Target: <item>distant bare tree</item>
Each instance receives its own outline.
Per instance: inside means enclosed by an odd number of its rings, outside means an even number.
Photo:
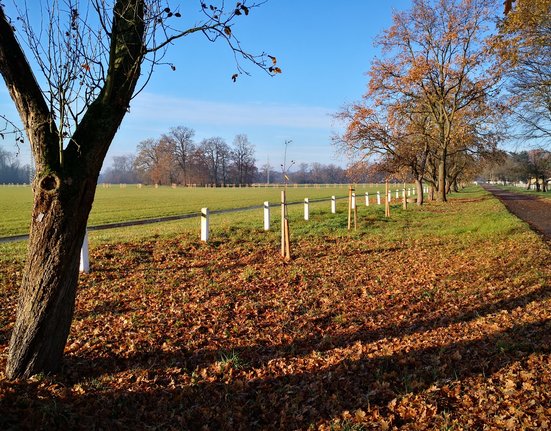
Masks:
[[[250,142],[246,134],[238,134],[233,141],[233,148],[231,152],[231,157],[233,166],[235,182],[239,184],[248,184],[252,183],[256,171],[254,153],[254,147]]]
[[[196,148],[193,138],[195,134],[194,130],[190,128],[182,126],[178,126],[170,129],[169,133],[162,136],[162,139],[171,143],[174,149],[174,155],[176,162],[180,168],[182,173],[181,180],[183,184],[188,184],[189,182],[191,158]]]

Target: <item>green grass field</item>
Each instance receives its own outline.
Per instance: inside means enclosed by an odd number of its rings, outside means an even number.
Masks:
[[[200,212],[201,208],[207,207],[211,210],[217,210],[262,205],[265,200],[273,204],[280,202],[281,188],[195,188],[147,187],[139,188],[134,185],[129,185],[124,188],[113,186],[109,188],[98,187],[89,222],[89,226],[132,220],[136,220]],[[0,186],[0,237],[27,233],[32,205],[32,195],[30,187]],[[347,196],[347,185],[336,187],[322,187],[296,188],[290,185],[287,191],[287,198],[289,202],[303,201],[305,197],[312,199],[329,198],[333,195],[343,197]],[[356,186],[359,202],[366,191],[372,194],[378,190],[384,191],[384,184],[375,186]]]
[[[202,206],[209,206],[210,210],[258,205],[267,200],[275,203],[271,209],[271,232],[263,232],[263,208],[233,213],[210,215],[211,242],[218,243],[229,239],[255,243],[262,237],[275,244],[279,244],[280,208],[277,202],[280,195],[280,189],[144,189],[130,188],[123,188],[99,189],[89,225],[192,212],[198,212]],[[401,203],[393,201],[390,219],[384,218],[384,205],[375,205],[376,187],[357,188],[358,218],[358,232],[368,229],[370,235],[382,243],[399,240],[422,239],[428,234],[445,237],[453,237],[458,242],[468,242],[479,236],[492,236],[514,231],[519,222],[515,218],[505,217],[499,209],[502,205],[479,187],[470,187],[459,193],[450,195],[451,202],[447,204],[432,202],[420,208],[411,204],[403,211]],[[92,249],[103,245],[168,239],[184,234],[191,238],[200,238],[200,217],[190,219],[90,232],[90,245]],[[330,213],[330,202],[311,202],[310,207],[310,221],[303,221],[303,204],[288,206],[292,239],[340,234],[344,235],[355,234],[347,232],[347,198],[337,200],[337,214]],[[328,188],[288,188],[289,202],[302,202],[307,195],[311,200],[333,196],[346,196],[347,188]],[[0,261],[21,260],[25,255],[26,241],[0,244]],[[460,208],[453,201],[464,202],[465,199],[473,202],[473,211],[463,204]],[[365,205],[365,190],[370,192],[370,206]],[[20,198],[24,189],[12,195]],[[21,210],[18,218],[19,223],[24,219]],[[132,206],[141,208],[133,212]],[[176,198],[180,204],[173,203]]]

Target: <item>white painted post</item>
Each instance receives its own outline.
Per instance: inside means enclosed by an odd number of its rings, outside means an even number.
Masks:
[[[208,208],[202,208],[201,211],[201,241],[206,242],[208,241],[209,237],[209,212]]]
[[[380,205],[381,204],[381,200],[380,191],[377,191],[377,205]]]
[[[334,214],[336,213],[336,198],[337,197],[333,196],[331,198],[331,213]]]
[[[88,232],[86,231],[81,250],[80,257],[80,272],[88,274],[90,272],[89,259],[89,251]]]
[[[365,202],[366,206],[369,206],[369,193],[367,192],[365,192]]]
[[[306,198],[304,200],[304,220],[308,221],[309,219],[309,200],[310,199]]]
[[[395,197],[397,201],[399,198],[399,191],[397,188],[395,191]]]
[[[352,196],[351,207],[352,210],[356,209],[356,196],[355,192],[352,192]]]
[[[270,208],[269,203],[270,202],[266,201],[264,203],[264,230],[266,231],[270,230]]]
[[[388,193],[388,197],[387,197],[389,204],[392,200],[391,191],[389,189]]]
[[[402,190],[402,197],[405,198],[406,196],[406,190],[404,187]]]
[[[411,195],[411,190],[412,189],[408,188],[407,193],[408,197],[412,196]]]

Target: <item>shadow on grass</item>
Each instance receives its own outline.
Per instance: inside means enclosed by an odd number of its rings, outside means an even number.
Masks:
[[[551,296],[551,287],[544,285],[532,291],[514,298],[509,298],[465,310],[459,310],[454,314],[449,313],[426,319],[406,320],[400,325],[391,325],[380,327],[375,330],[359,330],[353,333],[331,335],[328,331],[333,325],[332,316],[326,316],[317,320],[316,325],[321,333],[304,338],[298,338],[287,344],[256,345],[247,347],[237,347],[233,349],[250,367],[260,367],[277,358],[288,358],[305,355],[315,351],[322,353],[337,348],[343,348],[351,346],[357,342],[372,343],[387,338],[401,338],[415,334],[422,336],[423,333],[462,322],[467,322],[494,313],[513,310],[519,307],[524,307],[532,302],[544,300]],[[72,356],[66,358],[66,369],[70,369],[74,375],[78,375],[80,379],[87,378],[96,378],[105,373],[115,373],[137,368],[162,367],[181,367],[190,370],[200,367],[206,367],[219,359],[219,350],[204,349],[196,352],[182,351],[168,354],[161,351],[149,351],[126,357],[114,355],[98,359],[92,359],[84,357]],[[385,314],[385,310],[373,312],[372,316]],[[163,344],[160,339],[157,344]]]

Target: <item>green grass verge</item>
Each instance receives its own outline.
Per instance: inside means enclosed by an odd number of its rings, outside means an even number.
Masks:
[[[405,211],[401,204],[395,203],[391,206],[391,218],[384,217],[384,205],[365,205],[365,199],[358,199],[358,230],[347,231],[347,200],[338,201],[337,214],[331,214],[329,202],[310,203],[310,220],[305,222],[303,205],[288,206],[291,225],[291,238],[294,242],[313,237],[365,236],[377,240],[380,244],[425,241],[451,240],[461,247],[475,246],[479,241],[498,240],[505,236],[531,234],[528,225],[508,213],[499,201],[479,187],[473,186],[459,193],[450,195],[449,203],[430,202],[420,207],[410,203]],[[211,242],[218,243],[229,240],[241,243],[268,241],[277,249],[279,242],[280,210],[278,206],[273,206],[271,212],[271,229],[268,233],[263,230],[263,209],[258,209],[228,214],[212,215],[210,220]],[[199,239],[200,222],[198,218],[147,225],[90,232],[90,248],[102,245],[168,239],[181,235]],[[26,241],[0,244],[0,262],[23,260],[25,255]]]
[[[257,188],[197,188],[145,187],[139,188],[135,185],[129,185],[123,188],[115,185],[109,188],[98,187],[89,222],[90,226],[119,222],[193,213],[197,213],[204,207],[215,210],[262,205],[265,200],[273,204],[281,201],[281,187]],[[28,233],[32,205],[32,194],[30,186],[0,186],[0,237]],[[349,186],[344,185],[337,187],[298,187],[288,186],[286,199],[290,202],[302,201],[307,197],[312,200],[316,199],[329,198],[333,195],[342,197],[347,195]],[[374,193],[378,190],[383,191],[384,185],[356,186],[358,200],[367,192]]]
[[[529,190],[523,187],[519,187],[508,185],[501,185],[497,184],[495,186],[500,188],[504,190],[511,191],[511,192],[525,194],[535,196],[546,199],[551,200],[551,191],[545,192],[539,191],[541,192],[537,192],[533,187]]]

